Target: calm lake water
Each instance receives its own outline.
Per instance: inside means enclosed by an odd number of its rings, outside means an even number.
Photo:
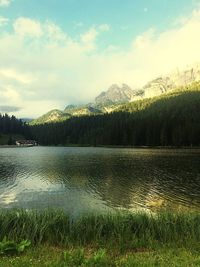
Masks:
[[[61,208],[75,215],[84,212],[98,212],[111,211],[117,209],[122,209],[135,210],[142,209],[153,210],[166,209],[175,210],[196,209],[200,210],[200,150],[127,149],[93,148],[37,147],[31,148],[0,148],[0,204],[1,208],[35,208],[39,209],[46,208]]]

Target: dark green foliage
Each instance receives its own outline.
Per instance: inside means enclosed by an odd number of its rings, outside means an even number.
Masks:
[[[14,144],[14,139],[13,141],[12,135],[21,135],[28,138],[30,137],[30,133],[29,128],[26,124],[27,123],[22,122],[22,120],[17,119],[13,116],[11,116],[11,117],[6,114],[4,115],[0,114],[0,137],[1,139],[1,135],[9,135],[7,144],[10,145]]]
[[[8,143],[8,145],[13,145],[14,143],[14,139],[13,141],[12,136],[9,136]]]
[[[5,238],[0,243],[0,254],[5,254],[3,255],[12,254],[20,253],[24,252],[25,249],[31,245],[31,242],[28,240],[24,240],[19,243],[13,242],[15,241],[10,241]]]
[[[119,145],[142,146],[200,146],[200,118],[199,114],[200,102],[200,82],[192,85],[186,88],[182,88],[169,94],[166,94],[159,97],[138,101],[123,105],[114,112],[109,114],[91,116],[75,117],[63,122],[40,125],[31,127],[31,131],[34,137],[40,144],[47,145],[65,145],[69,144],[90,145]]]
[[[105,249],[100,249],[93,255],[89,257],[86,257],[85,252],[83,249],[78,249],[72,252],[67,251],[63,253],[63,259],[60,260],[60,262],[56,263],[56,266],[64,266],[62,267],[69,266],[77,266],[94,267],[98,267],[113,266],[113,264],[109,260],[106,253]]]
[[[2,240],[5,235],[8,239],[21,244],[21,240],[30,240],[33,245],[41,244],[60,245],[79,246],[96,245],[105,247],[107,246],[120,247],[121,250],[144,248],[148,248],[153,243],[158,245],[174,243],[181,245],[189,244],[191,242],[200,242],[200,214],[177,214],[161,213],[156,215],[152,214],[139,213],[133,214],[125,213],[101,215],[92,215],[74,220],[71,220],[69,216],[60,211],[45,211],[43,212],[29,211],[30,212],[22,211],[17,212],[13,211],[2,211],[0,214],[0,239]]]

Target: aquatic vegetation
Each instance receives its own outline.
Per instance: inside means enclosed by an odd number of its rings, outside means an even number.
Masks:
[[[134,249],[139,248],[148,248],[156,245],[160,245],[170,243],[178,243],[182,245],[191,242],[200,242],[200,215],[195,213],[179,213],[175,214],[165,213],[152,214],[140,213],[133,214],[127,213],[120,213],[101,215],[93,215],[83,216],[79,218],[73,219],[62,211],[0,211],[0,241],[6,236],[8,240],[12,240],[16,242],[21,242],[21,240],[30,240],[32,244],[36,245],[46,243],[53,245],[78,245],[82,246],[94,244],[100,246],[116,246],[124,250],[128,248]]]
[[[154,213],[149,214],[145,213],[121,213],[83,216],[75,219],[61,211],[8,211],[2,210],[0,213],[0,241],[6,235],[8,240],[12,240],[11,247],[15,244],[19,244],[19,251],[25,249],[28,245],[32,244],[31,248],[18,257],[0,257],[0,266],[18,266],[49,266],[53,267],[78,266],[93,267],[114,266],[118,267],[137,266],[188,266],[188,262],[193,266],[199,266],[200,260],[199,252],[200,230],[200,215],[193,213]]]

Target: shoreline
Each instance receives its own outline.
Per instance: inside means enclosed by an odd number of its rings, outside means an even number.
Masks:
[[[200,146],[132,146],[114,145],[95,145],[97,146],[91,145],[83,145],[77,144],[79,145],[74,144],[71,144],[67,145],[38,145],[37,147],[61,147],[80,148],[113,148],[135,149],[157,149],[162,150],[160,149],[179,150],[185,150],[183,149],[190,150],[196,150],[200,149]],[[35,147],[37,146],[31,146],[25,145],[21,146],[15,145],[0,145],[0,148],[26,148]]]
[[[35,146],[30,146],[26,145],[28,146],[24,145],[22,146],[14,145],[0,145],[0,148],[25,148],[33,147]]]
[[[200,149],[200,146],[132,146],[114,145],[95,145],[97,146],[91,145],[83,145],[77,144],[79,145],[74,144],[71,144],[67,145],[48,146],[51,147],[78,147],[82,148],[86,147],[97,148],[123,148],[128,149],[126,148],[135,149],[173,149],[171,150],[176,149],[198,149],[196,150]],[[48,147],[47,145],[46,147]]]

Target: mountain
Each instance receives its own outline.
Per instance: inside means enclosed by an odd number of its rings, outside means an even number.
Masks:
[[[195,82],[188,86],[178,88],[168,93],[152,98],[148,98],[121,105],[115,112],[92,116],[73,117],[69,120],[56,124],[37,125],[31,128],[34,139],[38,140],[40,144],[47,145],[69,145],[73,144],[80,145],[102,145],[155,146],[200,146],[200,118],[199,114],[200,100],[200,82]]]
[[[143,93],[142,98],[147,98],[161,95],[162,94],[181,87],[186,86],[196,81],[200,81],[200,64],[196,64],[184,70],[180,70],[178,69],[175,71],[167,75],[159,77],[147,83],[142,89]]]
[[[109,113],[114,111],[124,104],[158,96],[165,94],[173,90],[181,90],[182,87],[188,86],[192,83],[200,80],[200,64],[194,64],[194,65],[184,70],[177,70],[172,72],[167,75],[163,75],[152,80],[147,83],[141,88],[133,90],[126,84],[119,85],[115,84],[109,87],[107,91],[103,91],[101,94],[96,97],[94,102],[86,105],[68,105],[63,111],[59,110],[53,110],[49,112],[37,119],[32,121],[30,125],[62,121],[66,120],[72,117],[77,117],[89,115],[95,115],[105,113]]]
[[[37,119],[33,120],[28,124],[32,125],[41,124],[54,122],[59,121],[63,121],[68,119],[72,116],[70,114],[66,113],[63,112],[63,111],[56,109],[54,109],[43,115]]]
[[[129,85],[123,84],[120,86],[116,84],[113,84],[106,92],[102,92],[100,95],[95,98],[95,101],[96,105],[110,105],[118,103],[125,103],[131,101],[131,100],[135,94],[134,95],[134,91],[128,86]]]
[[[91,106],[81,106],[69,105],[62,111],[57,109],[49,111],[49,112],[36,119],[31,121],[29,124],[32,125],[48,123],[54,122],[58,122],[66,120],[72,117],[78,116],[76,117],[83,116],[97,114],[101,114],[102,112],[102,111],[98,109]]]
[[[100,109],[93,107],[90,104],[83,106],[69,105],[65,108],[64,113],[67,113],[71,115],[72,116],[80,116],[87,115],[98,114],[102,113],[101,109]]]

